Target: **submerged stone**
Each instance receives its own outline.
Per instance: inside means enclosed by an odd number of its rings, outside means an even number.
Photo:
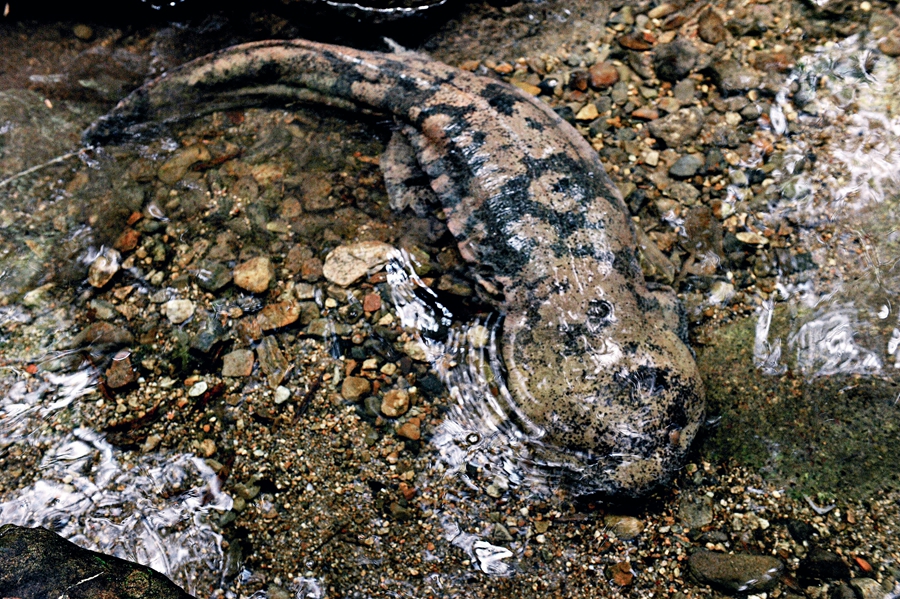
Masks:
[[[0,527],[0,596],[27,599],[66,597],[73,599],[103,599],[117,597],[139,599],[192,599],[188,594],[162,574],[144,565],[85,549],[44,528],[29,528],[7,524]]]

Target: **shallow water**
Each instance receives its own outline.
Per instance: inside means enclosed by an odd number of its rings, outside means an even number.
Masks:
[[[897,61],[874,59],[871,41],[853,38],[819,48],[800,60],[790,80],[809,88],[808,102],[799,107],[795,94],[780,96],[761,128],[784,157],[769,173],[768,206],[757,214],[758,223],[774,225],[788,219],[797,230],[797,244],[810,252],[818,270],[779,283],[749,323],[753,365],[759,377],[797,376],[808,395],[815,395],[818,381],[849,374],[891,383],[900,364],[900,324],[896,323],[897,200],[900,195],[900,120],[896,96]],[[47,526],[85,546],[149,564],[200,596],[242,594],[242,588],[259,589],[265,561],[231,563],[222,538],[236,497],[222,491],[220,479],[199,453],[117,449],[91,428],[93,411],[81,409],[104,399],[93,388],[104,366],[82,369],[80,360],[70,359],[55,343],[72,335],[74,313],[20,294],[2,310],[4,325],[19,322],[48,336],[27,351],[4,340],[5,375],[0,411],[0,456],[20,451],[33,455],[34,472],[22,472],[19,487],[3,489],[0,521]],[[425,590],[439,596],[476,597],[481,583],[470,572],[511,580],[534,566],[528,553],[541,546],[529,536],[497,540],[496,523],[515,529],[528,509],[564,512],[568,499],[553,478],[531,464],[528,446],[536,432],[506,416],[515,405],[502,383],[495,339],[496,314],[474,322],[452,324],[452,313],[436,311],[435,302],[419,302],[409,288],[413,263],[389,266],[390,292],[404,326],[419,330],[427,355],[449,391],[439,422],[425,446],[406,464],[381,465],[395,475],[416,471],[418,489],[441,496],[438,509],[422,509],[437,546],[427,550],[426,562],[459,561],[413,585],[389,568],[391,529],[414,525],[360,510],[362,524],[304,536],[303,562],[273,578],[296,597],[324,597],[335,554],[351,555],[362,579],[381,576],[380,587],[392,596],[413,596]],[[55,177],[32,174],[5,185],[7,201],[27,199],[37,212],[72,196],[67,187],[82,172],[88,179],[79,195],[101,201],[102,189],[117,189],[133,155],[115,150],[52,167]],[[80,229],[33,220],[45,230],[33,255],[88,261],[119,232],[98,221]],[[329,335],[308,342],[309,372],[290,382],[295,398],[325,371],[335,392],[346,362],[325,360],[341,356],[340,341]],[[313,399],[316,421],[291,404],[289,419],[311,430],[345,430],[361,436],[363,422],[345,405],[322,411],[325,400]],[[320,153],[300,154],[315,169],[350,170],[357,167],[343,161],[336,138],[315,143],[294,132],[292,137],[264,139],[278,151],[308,143]],[[764,464],[751,463],[782,486],[794,475],[776,457],[784,443],[760,429],[757,436],[772,459]],[[337,492],[342,507],[374,503],[383,491],[351,475]],[[323,506],[315,501],[334,490],[325,477],[293,491],[291,504],[306,502],[301,516],[309,521]],[[264,415],[250,397],[273,395],[261,384],[242,388],[240,409],[254,414],[253,426],[277,428],[279,415]],[[159,165],[188,144],[189,137],[151,142],[137,149],[140,158]],[[23,292],[38,289],[44,280],[19,262],[8,261],[4,285]],[[878,395],[865,421],[896,427],[897,404]],[[108,203],[140,211],[146,198],[166,199],[156,193],[129,186],[126,197],[105,198]],[[275,482],[259,493],[257,516],[286,508]],[[184,201],[173,209],[157,205],[159,223],[200,215]],[[134,295],[152,295],[153,266],[133,275]],[[246,447],[256,461],[283,455],[256,438]],[[249,216],[263,222],[276,222],[280,197],[259,198],[270,212]],[[386,199],[376,182],[367,198],[378,206],[373,221],[386,217]],[[366,159],[376,156],[384,139],[376,124],[372,143],[361,141]],[[344,534],[359,541],[353,549],[327,549],[328,539]],[[23,373],[27,364],[53,363],[55,371],[32,379]],[[265,158],[270,146],[242,132],[246,149]],[[315,229],[308,244],[336,244],[341,241]],[[489,515],[502,510],[486,496],[520,509],[491,521]],[[188,247],[197,223],[185,223],[179,231]],[[735,184],[727,201],[737,205],[747,191]],[[765,161],[760,157],[736,166],[735,171],[759,168]],[[328,457],[354,444],[350,441],[319,450]],[[27,227],[7,222],[7,230],[28,238]],[[0,180],[32,165],[23,163],[0,175]],[[251,205],[232,205],[224,211],[251,212]],[[228,312],[240,298],[232,297],[215,316]],[[36,151],[28,157],[41,164],[51,157]],[[449,329],[449,336],[428,334],[433,327]],[[82,280],[69,280],[74,290],[86,291]],[[726,458],[740,459],[738,442]],[[223,427],[231,433],[240,427],[232,420]],[[309,299],[327,310],[322,295]],[[564,578],[562,567],[545,576]],[[709,293],[706,306],[723,300]],[[327,316],[340,325],[337,308]],[[190,184],[177,190],[191,198]],[[423,315],[439,322],[423,326]],[[629,544],[615,545],[628,555]],[[670,221],[678,233],[683,223]],[[836,425],[835,437],[847,430]]]

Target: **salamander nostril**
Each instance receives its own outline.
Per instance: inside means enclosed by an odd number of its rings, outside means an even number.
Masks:
[[[587,313],[588,322],[590,326],[595,327],[601,326],[610,320],[613,314],[613,307],[607,300],[590,300],[589,307]]]

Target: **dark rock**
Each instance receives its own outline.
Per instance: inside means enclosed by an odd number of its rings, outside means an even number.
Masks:
[[[51,597],[67,597],[71,599],[101,599],[117,598],[140,599],[192,599],[189,595],[163,575],[146,566],[111,556],[81,548],[49,530],[41,528],[27,528],[8,524],[0,527],[0,596],[24,599],[43,599]]]
[[[669,169],[669,174],[674,177],[683,178],[688,178],[694,176],[703,166],[703,159],[693,154],[689,154],[679,158]]]
[[[708,151],[706,156],[704,172],[710,174],[722,172],[728,166],[722,151],[714,147]]]
[[[770,556],[743,554],[729,554],[706,551],[699,551],[689,558],[689,571],[700,583],[707,584],[729,593],[756,593],[770,591],[776,586],[784,570],[784,564],[778,559]]]
[[[853,589],[849,586],[845,584],[839,584],[835,586],[830,596],[830,599],[857,599],[856,595]]]
[[[566,106],[561,106],[554,108],[554,111],[563,119],[572,124],[574,124],[575,120],[575,113],[570,107]]]
[[[695,65],[698,53],[693,44],[685,40],[677,40],[671,43],[662,45],[655,50],[654,67],[657,76],[660,80],[674,82],[684,79]]]
[[[232,281],[232,273],[231,269],[221,262],[215,261],[206,261],[200,267],[196,273],[197,282],[200,287],[208,291],[218,291]]]
[[[797,573],[800,580],[815,581],[842,580],[850,580],[850,567],[836,554],[821,548],[813,548],[800,562]]]

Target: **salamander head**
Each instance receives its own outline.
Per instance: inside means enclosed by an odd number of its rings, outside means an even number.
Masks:
[[[532,290],[528,298],[519,298],[505,318],[503,337],[503,353],[517,416],[540,430],[534,443],[536,461],[559,471],[578,494],[597,493],[620,496],[638,496],[669,480],[680,467],[702,419],[705,394],[691,352],[679,337],[674,301],[647,290],[642,280],[629,280],[614,272],[591,273],[591,264],[586,260],[572,273],[557,272],[540,285],[555,285],[556,291]]]

